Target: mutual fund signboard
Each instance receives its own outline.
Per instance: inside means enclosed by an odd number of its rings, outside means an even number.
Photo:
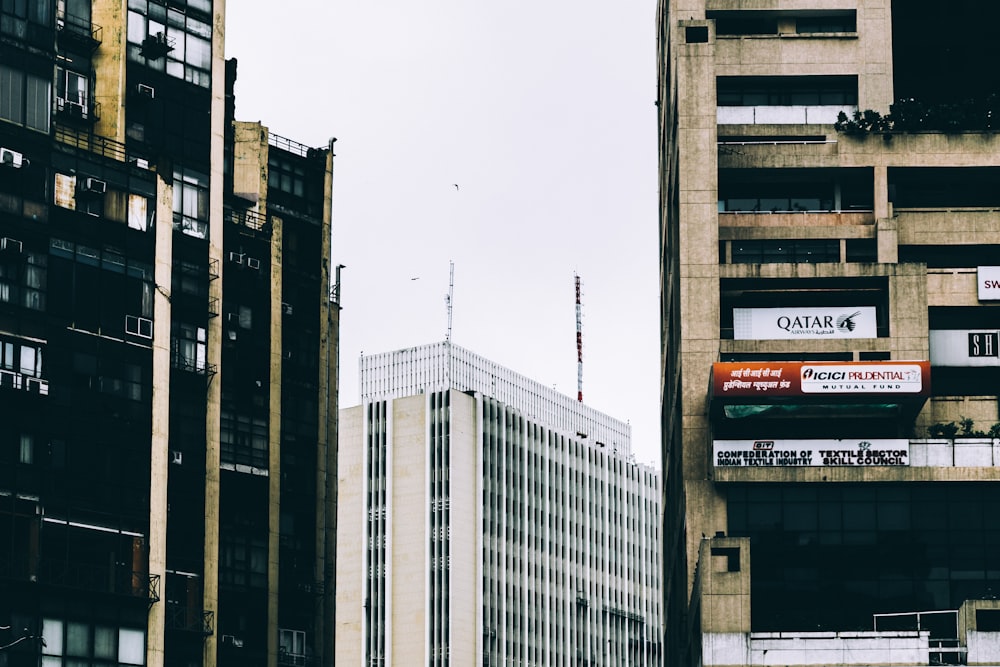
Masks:
[[[872,395],[901,395],[920,396],[929,394],[929,361],[875,362],[720,362],[713,364],[713,396],[718,397],[754,398],[800,396],[865,394]]]
[[[803,339],[858,338],[877,338],[876,308],[872,306],[848,307],[776,308],[733,308],[734,338],[738,340],[780,340]]]
[[[905,439],[894,439],[850,440],[846,439],[774,440],[716,440],[713,444],[714,467],[864,467],[883,466],[896,467],[909,465],[909,441]]]

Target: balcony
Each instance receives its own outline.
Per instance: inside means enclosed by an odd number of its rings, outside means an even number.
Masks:
[[[161,32],[148,36],[142,41],[140,54],[144,57],[151,60],[156,60],[164,57],[175,48],[175,39],[166,36],[164,32]]]
[[[39,565],[38,583],[70,589],[106,594],[135,599],[142,599],[151,604],[160,601],[160,575],[134,571],[124,566],[100,565],[70,561],[42,560]]]
[[[93,124],[100,120],[101,114],[101,104],[95,101],[86,101],[82,103],[58,97],[56,99],[56,114],[60,121],[70,124],[82,125]]]
[[[755,125],[759,124],[778,125],[814,125],[818,124],[833,125],[837,120],[838,114],[842,111],[850,117],[857,111],[857,105],[824,105],[806,106],[790,105],[786,106],[768,105],[756,106],[717,106],[717,125]]]
[[[207,637],[214,634],[214,625],[215,619],[213,611],[205,611],[198,609],[193,609],[178,603],[168,602],[166,608],[165,626],[169,629],[184,632],[197,634]]]
[[[49,383],[46,379],[30,376],[11,370],[0,370],[0,390],[27,391],[25,392],[46,396],[49,392]]]
[[[269,238],[271,233],[271,225],[267,220],[266,216],[259,213],[251,209],[241,210],[232,209],[227,207],[224,211],[224,222],[240,226],[240,232],[255,237],[259,235],[265,238]]]
[[[57,30],[61,44],[65,44],[80,47],[92,53],[102,42],[102,36],[103,30],[101,26],[94,24],[88,19],[68,14],[62,14],[56,19]]]
[[[278,665],[285,667],[312,667],[317,664],[315,657],[310,655],[291,653],[279,648],[278,661]]]

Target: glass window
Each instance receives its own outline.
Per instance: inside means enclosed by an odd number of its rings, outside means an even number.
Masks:
[[[118,662],[131,665],[140,665],[144,664],[145,656],[145,635],[143,631],[133,629],[121,628],[119,632],[118,655]]]
[[[208,176],[190,169],[183,169],[174,171],[173,205],[174,229],[180,231],[185,234],[199,238],[207,238],[209,210],[209,180]]]

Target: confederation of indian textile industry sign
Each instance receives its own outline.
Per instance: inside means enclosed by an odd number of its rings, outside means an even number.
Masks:
[[[889,466],[896,467],[909,465],[909,441],[905,439],[840,440],[836,439],[818,440],[715,440],[713,444],[714,467],[858,467]]]
[[[814,395],[881,394],[920,396],[929,394],[929,361],[884,361],[883,362],[718,362],[713,364],[713,396],[718,397],[780,397]]]
[[[734,340],[779,340],[802,339],[857,338],[877,338],[876,308],[872,306],[849,307],[767,308],[733,308],[733,322]]]

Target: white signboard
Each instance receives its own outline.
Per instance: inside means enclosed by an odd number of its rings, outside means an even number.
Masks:
[[[896,363],[892,364],[839,364],[831,363],[817,364],[803,363],[800,370],[801,378],[801,391],[805,394],[897,393],[918,394],[922,392],[922,370],[919,364]]]
[[[909,465],[909,439],[821,439],[799,440],[763,440],[715,440],[713,444],[713,461],[715,467],[860,467],[883,466],[897,467]]]
[[[1000,300],[1000,266],[979,266],[977,273],[978,297],[980,301],[993,300]]]
[[[876,308],[872,306],[843,307],[771,308],[734,308],[734,338],[738,340],[773,340],[847,338],[877,338]]]
[[[931,366],[954,367],[1000,367],[1000,330],[930,330],[929,335],[929,344]]]

